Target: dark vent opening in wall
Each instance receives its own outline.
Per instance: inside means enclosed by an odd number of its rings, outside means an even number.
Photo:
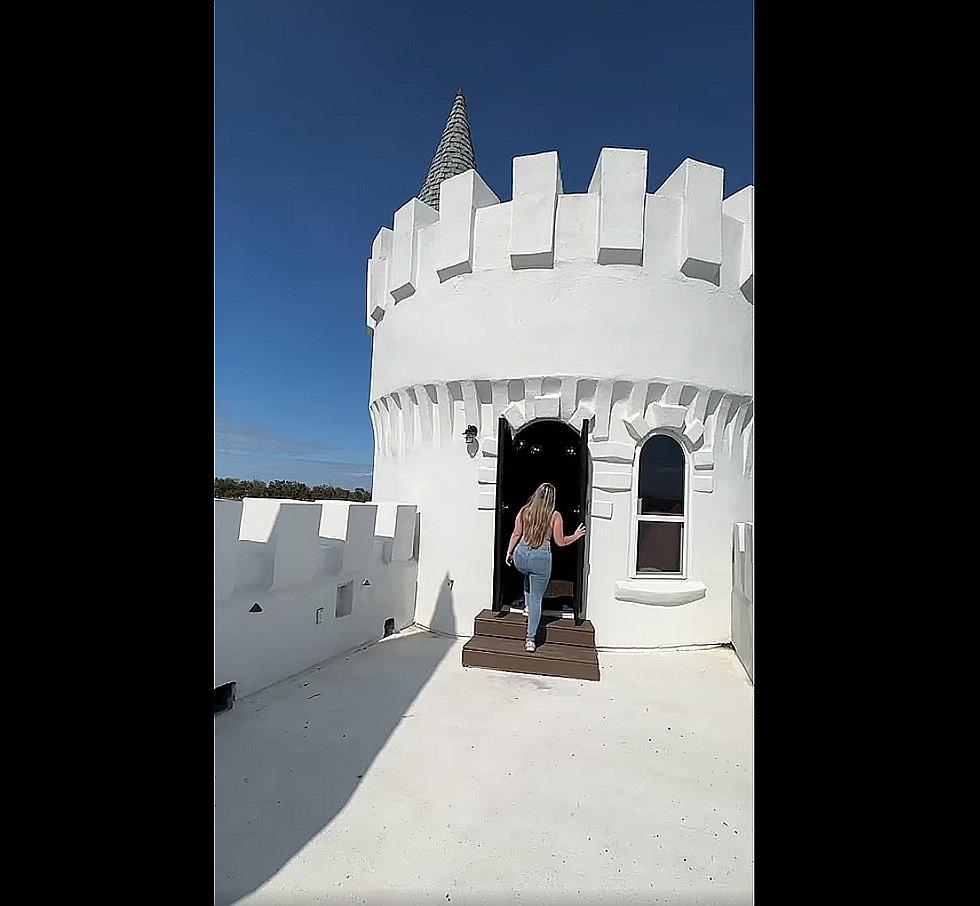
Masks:
[[[350,615],[352,611],[354,590],[353,581],[337,588],[337,595],[335,613],[335,618],[342,618]]]
[[[394,622],[394,618],[390,618],[385,620],[384,625],[384,636],[386,637],[394,634],[395,630]]]
[[[230,682],[222,685],[214,689],[214,712],[215,714],[230,710],[233,706],[235,698],[236,682]]]

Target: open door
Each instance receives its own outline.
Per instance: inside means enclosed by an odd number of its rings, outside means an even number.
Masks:
[[[586,525],[587,531],[586,537],[576,544],[576,577],[574,591],[574,615],[576,623],[580,623],[583,619],[584,588],[586,579],[585,566],[587,562],[586,552],[589,541],[589,491],[590,487],[588,437],[589,421],[584,419],[579,439],[578,462],[580,498],[575,510],[577,519],[572,527],[573,531],[580,523]]]
[[[503,602],[502,586],[504,575],[506,553],[514,518],[506,484],[508,476],[507,470],[513,447],[513,439],[509,422],[501,416],[498,420],[498,434],[496,476],[496,495],[494,541],[494,553],[492,610],[501,611]]]

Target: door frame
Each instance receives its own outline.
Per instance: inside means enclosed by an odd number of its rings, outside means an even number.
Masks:
[[[502,416],[498,418],[496,475],[494,518],[492,610],[498,612],[502,610],[502,587],[503,571],[507,568],[504,560],[513,520],[512,506],[506,503],[504,499],[506,469],[512,456],[515,437],[522,430],[532,424],[545,421],[564,424],[579,436],[579,521],[586,525],[587,532],[584,538],[577,542],[575,591],[573,605],[573,615],[577,625],[583,621],[586,602],[586,586],[589,558],[589,511],[591,495],[591,458],[588,447],[589,420],[583,420],[581,429],[576,430],[575,426],[561,419],[549,418],[535,419],[525,423],[515,432],[506,418]],[[577,525],[571,527],[574,532]]]

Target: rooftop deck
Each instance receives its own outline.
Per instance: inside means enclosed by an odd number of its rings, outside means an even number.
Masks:
[[[232,711],[215,716],[215,904],[405,903],[518,904],[614,903],[751,904],[753,851],[753,690],[732,650],[600,652],[601,683],[462,668],[462,640],[411,630],[322,665],[237,702]]]

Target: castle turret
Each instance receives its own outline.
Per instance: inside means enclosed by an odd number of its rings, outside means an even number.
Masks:
[[[421,520],[417,622],[445,632],[468,636],[477,613],[519,604],[499,551],[501,525],[508,534],[525,487],[562,469],[585,425],[588,467],[577,480],[569,471],[558,508],[567,507],[566,523],[581,516],[588,529],[584,563],[567,569],[582,616],[591,618],[599,646],[683,645],[730,641],[733,525],[752,521],[753,381],[753,187],[724,198],[722,168],[686,158],[654,192],[648,192],[648,151],[603,147],[586,192],[566,192],[557,151],[514,157],[510,200],[503,202],[476,172],[464,98],[458,93],[421,192],[403,205],[375,238],[367,274],[367,326],[373,337],[370,413],[375,433],[374,499],[416,504]],[[587,510],[570,501],[581,489]],[[512,452],[507,463],[497,456],[503,446]]]

